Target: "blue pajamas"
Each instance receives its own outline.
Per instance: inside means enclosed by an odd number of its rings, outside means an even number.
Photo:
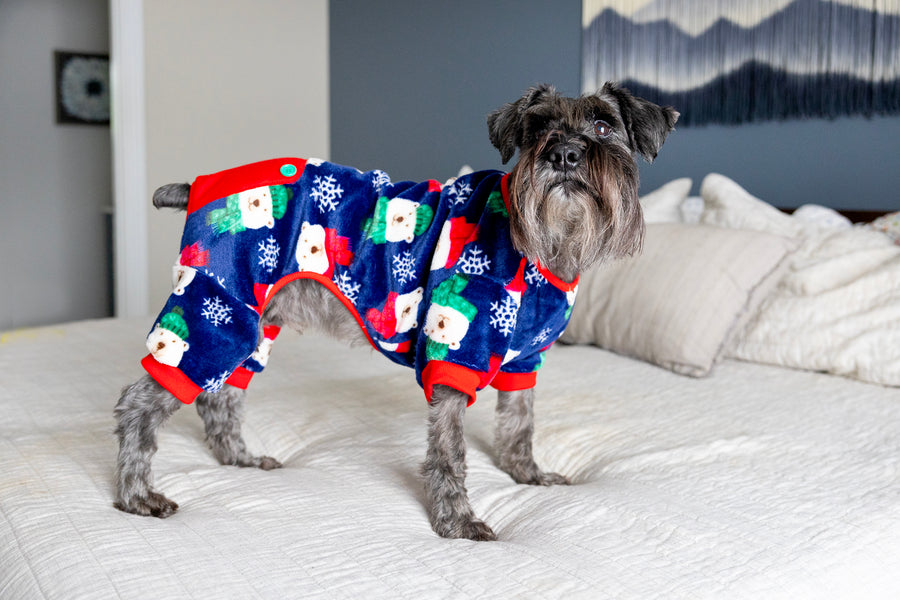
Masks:
[[[216,392],[226,383],[245,388],[254,373],[262,371],[276,328],[260,334],[260,315],[273,295],[286,284],[298,278],[314,279],[330,289],[354,315],[373,346],[393,361],[413,368],[428,400],[435,384],[449,385],[475,398],[475,391],[488,385],[507,390],[532,388],[546,348],[561,335],[570,315],[577,282],[564,283],[513,249],[509,236],[507,175],[497,171],[475,172],[442,186],[437,181],[393,183],[382,171],[363,172],[323,161],[288,158],[261,162],[198,178],[192,186],[180,256],[175,268],[178,281],[147,340],[149,354],[142,363],[150,374],[186,404],[202,391]]]

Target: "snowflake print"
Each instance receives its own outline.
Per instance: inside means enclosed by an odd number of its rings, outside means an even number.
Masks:
[[[535,285],[536,287],[540,287],[547,282],[546,278],[541,274],[536,265],[530,263],[527,271],[525,274],[525,278],[526,282],[530,285]]]
[[[343,194],[344,190],[338,185],[336,185],[337,181],[334,176],[330,175],[323,176],[315,176],[313,182],[314,188],[309,194],[318,207],[320,212],[333,211],[337,208],[337,205]]]
[[[454,205],[465,203],[468,199],[472,192],[472,189],[468,181],[462,182],[456,181],[451,187],[448,193],[448,197]]]
[[[490,270],[491,261],[485,256],[483,256],[483,251],[478,247],[473,245],[468,248],[459,259],[459,266],[461,271],[466,274],[473,275],[481,275]]]
[[[551,329],[548,327],[543,329],[533,338],[532,342],[532,346],[536,346],[544,343],[548,339],[551,332]]]
[[[271,274],[277,266],[278,259],[280,252],[280,246],[274,237],[270,235],[264,242],[259,242],[258,250],[259,254],[259,264],[263,267]]]
[[[224,370],[217,378],[210,378],[206,380],[203,386],[204,391],[211,393],[216,393],[220,391],[231,374]]]
[[[505,337],[512,333],[516,326],[518,305],[511,296],[507,295],[502,302],[492,302],[490,306],[491,314],[490,321],[490,325],[499,331]]]
[[[223,303],[220,298],[216,296],[215,298],[204,298],[203,304],[204,308],[200,314],[216,327],[222,324],[228,324],[232,322],[232,318],[230,314],[233,308]]]
[[[334,282],[342,293],[344,294],[351,303],[355,305],[358,299],[359,290],[361,286],[358,282],[354,282],[347,273],[342,273],[339,277],[335,278]]]
[[[391,184],[391,180],[388,174],[383,171],[379,170],[375,170],[373,174],[372,185],[380,195],[386,186]]]
[[[393,265],[392,272],[397,281],[402,285],[408,281],[412,281],[415,276],[415,261],[412,255],[411,251],[406,251],[401,255],[394,255],[392,259]]]
[[[214,272],[213,272],[208,269],[204,269],[204,273],[208,276],[216,281],[221,287],[225,288],[225,278],[216,276]]]

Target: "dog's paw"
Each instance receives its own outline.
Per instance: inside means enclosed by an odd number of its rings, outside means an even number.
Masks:
[[[262,456],[258,459],[260,464],[254,465],[263,470],[267,471],[275,469],[282,468],[283,465],[277,460],[271,457],[266,456]]]
[[[174,514],[178,509],[178,504],[162,495],[162,494],[149,490],[146,497],[133,497],[125,501],[119,500],[114,503],[114,507],[122,511],[142,516],[151,516],[159,518],[165,518]]]
[[[462,519],[437,523],[433,525],[434,531],[440,536],[451,539],[467,539],[475,541],[494,541],[497,539],[496,535],[489,526],[479,519],[472,518],[470,519]]]
[[[233,458],[219,459],[222,464],[248,468],[258,468],[267,471],[280,468],[284,465],[277,460],[268,456],[257,456],[245,454],[238,458]]]
[[[462,530],[461,538],[469,539],[475,541],[495,541],[497,537],[490,527],[482,521],[476,519],[466,523]]]
[[[546,486],[559,485],[569,485],[571,482],[568,478],[560,474],[551,472],[544,472],[532,462],[524,463],[501,463],[501,467],[505,472],[509,474],[516,483],[522,484]]]
[[[526,480],[518,482],[533,485],[548,486],[557,485],[570,485],[571,481],[566,477],[557,473],[539,471]]]

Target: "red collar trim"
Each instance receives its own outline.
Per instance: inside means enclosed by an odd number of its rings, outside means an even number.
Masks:
[[[564,292],[571,292],[577,287],[580,279],[580,275],[576,276],[572,282],[565,282],[556,276],[537,261],[535,265],[541,274],[554,286]]]
[[[504,204],[508,213],[510,213],[509,190],[509,180],[510,174],[506,172],[501,179],[501,193]]]
[[[572,282],[564,282],[544,267],[539,262],[535,262],[535,265],[541,274],[553,285],[564,292],[569,292],[574,290],[577,286],[580,279],[580,275],[575,278]],[[501,180],[501,194],[508,213],[513,214],[510,210],[509,195],[509,180],[510,174],[506,173]]]

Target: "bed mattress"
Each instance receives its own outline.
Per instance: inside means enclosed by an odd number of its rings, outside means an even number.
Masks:
[[[573,485],[547,488],[518,485],[496,467],[492,450],[494,394],[482,392],[467,414],[468,486],[474,509],[500,536],[493,544],[441,539],[430,530],[418,468],[424,456],[426,406],[411,372],[363,348],[351,349],[322,338],[283,333],[265,373],[251,384],[243,432],[251,450],[281,459],[285,468],[270,472],[219,466],[205,447],[201,422],[192,407],[182,407],[161,432],[154,467],[157,487],[182,507],[164,521],[121,513],[112,507],[116,444],[112,411],[121,387],[143,374],[139,363],[149,319],[91,321],[2,334],[0,348],[0,598],[416,598],[900,598],[900,391],[824,374],[725,360],[708,378],[692,379],[593,347],[554,346],[537,381],[535,456],[542,467],[571,476]]]

